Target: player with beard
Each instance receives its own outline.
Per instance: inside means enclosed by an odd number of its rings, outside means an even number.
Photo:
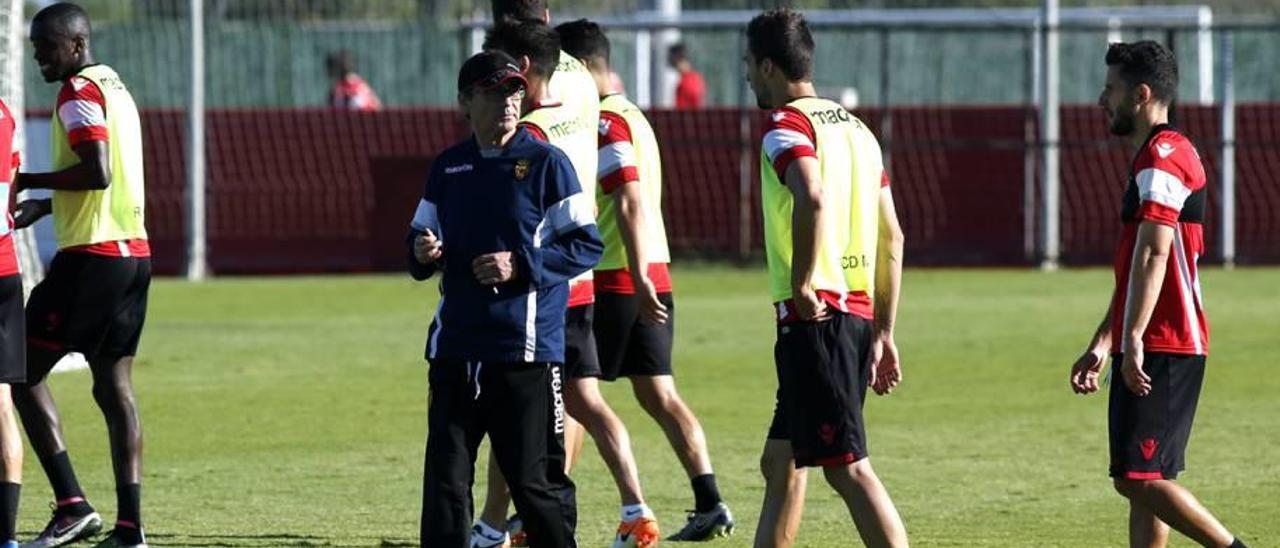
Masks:
[[[1197,260],[1204,252],[1203,222],[1206,210],[1206,174],[1197,150],[1188,137],[1169,123],[1169,109],[1174,100],[1179,78],[1174,54],[1156,42],[1112,43],[1106,55],[1107,75],[1098,103],[1108,117],[1111,134],[1127,138],[1137,147],[1123,198],[1121,235],[1114,255],[1115,284],[1109,307],[1085,352],[1073,365],[1069,381],[1076,393],[1089,394],[1099,390],[1099,377],[1109,357],[1119,364],[1122,382],[1111,383],[1109,405],[1110,474],[1116,490],[1129,501],[1129,546],[1161,547],[1166,544],[1171,527],[1207,547],[1245,547],[1184,488],[1174,480],[1184,468],[1186,448],[1204,376],[1209,343],[1209,329],[1202,306]]]

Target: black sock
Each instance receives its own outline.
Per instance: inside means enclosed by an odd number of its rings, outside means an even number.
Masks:
[[[141,502],[140,484],[129,484],[117,487],[118,517],[118,524],[132,525],[136,529],[141,529],[142,526],[140,514],[141,510],[140,506]]]
[[[16,524],[18,507],[20,496],[21,484],[5,482],[0,482],[0,521],[0,542],[5,542],[16,540]]]
[[[705,474],[693,478],[691,482],[695,497],[695,510],[698,512],[706,512],[711,510],[722,501],[716,482],[715,474]]]
[[[40,461],[50,481],[59,511],[64,511],[76,515],[85,515],[93,510],[85,499],[84,494],[79,484],[66,451],[47,457],[41,457]]]
[[[1232,543],[1229,548],[1248,548],[1239,538],[1234,538]]]
[[[121,523],[117,522],[110,535],[127,544],[132,545],[143,544],[145,541],[142,530],[129,524]]]

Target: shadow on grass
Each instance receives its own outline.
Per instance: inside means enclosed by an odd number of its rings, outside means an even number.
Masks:
[[[244,534],[237,533],[215,534],[182,534],[148,533],[148,542],[157,546],[204,547],[216,548],[223,547],[364,547],[399,548],[418,547],[418,542],[405,538],[361,537],[344,537],[340,539],[323,536],[313,535],[280,533]]]

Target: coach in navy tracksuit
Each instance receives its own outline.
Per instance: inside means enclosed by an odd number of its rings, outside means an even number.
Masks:
[[[475,134],[437,156],[412,223],[410,273],[420,281],[442,271],[440,306],[428,334],[430,400],[421,538],[424,547],[466,547],[472,510],[470,490],[478,444],[487,432],[533,546],[575,547],[576,510],[573,485],[564,472],[562,377],[564,317],[570,279],[596,265],[604,248],[594,223],[593,200],[582,192],[571,163],[563,153],[516,128],[526,84],[515,61],[504,53],[486,52],[466,60],[459,76],[459,100]]]

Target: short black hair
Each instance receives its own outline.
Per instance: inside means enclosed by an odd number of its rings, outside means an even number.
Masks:
[[[757,62],[768,59],[781,69],[790,81],[810,80],[813,73],[813,64],[814,42],[806,21],[801,13],[785,8],[777,8],[763,12],[752,19],[747,28],[748,49]]]
[[[89,17],[86,11],[78,5],[68,2],[60,2],[48,6],[40,10],[32,19],[32,25],[43,25],[47,30],[69,38],[81,35],[87,37],[91,34],[91,27]]]
[[[609,40],[604,31],[598,24],[584,19],[580,19],[558,25],[555,29],[561,41],[561,48],[574,57],[580,59],[602,59],[608,66],[611,48]]]
[[[325,61],[326,68],[332,71],[339,71],[345,73],[355,72],[355,61],[350,51],[344,49],[333,51],[327,54]]]
[[[559,35],[548,26],[540,22],[517,22],[498,25],[487,33],[483,46],[484,50],[500,50],[517,59],[522,56],[527,56],[530,60],[532,73],[543,78],[550,78],[559,62],[560,42]]]
[[[507,22],[527,21],[532,22],[543,22],[543,18],[547,10],[546,0],[491,0],[491,10],[494,22],[500,24]]]
[[[668,55],[677,59],[688,59],[688,48],[683,42],[679,42],[670,46],[668,50]]]
[[[1105,58],[1106,65],[1118,67],[1121,78],[1132,88],[1140,84],[1147,84],[1157,99],[1170,104],[1175,100],[1178,86],[1178,68],[1174,53],[1156,41],[1145,40],[1131,43],[1112,43],[1108,48]]]

